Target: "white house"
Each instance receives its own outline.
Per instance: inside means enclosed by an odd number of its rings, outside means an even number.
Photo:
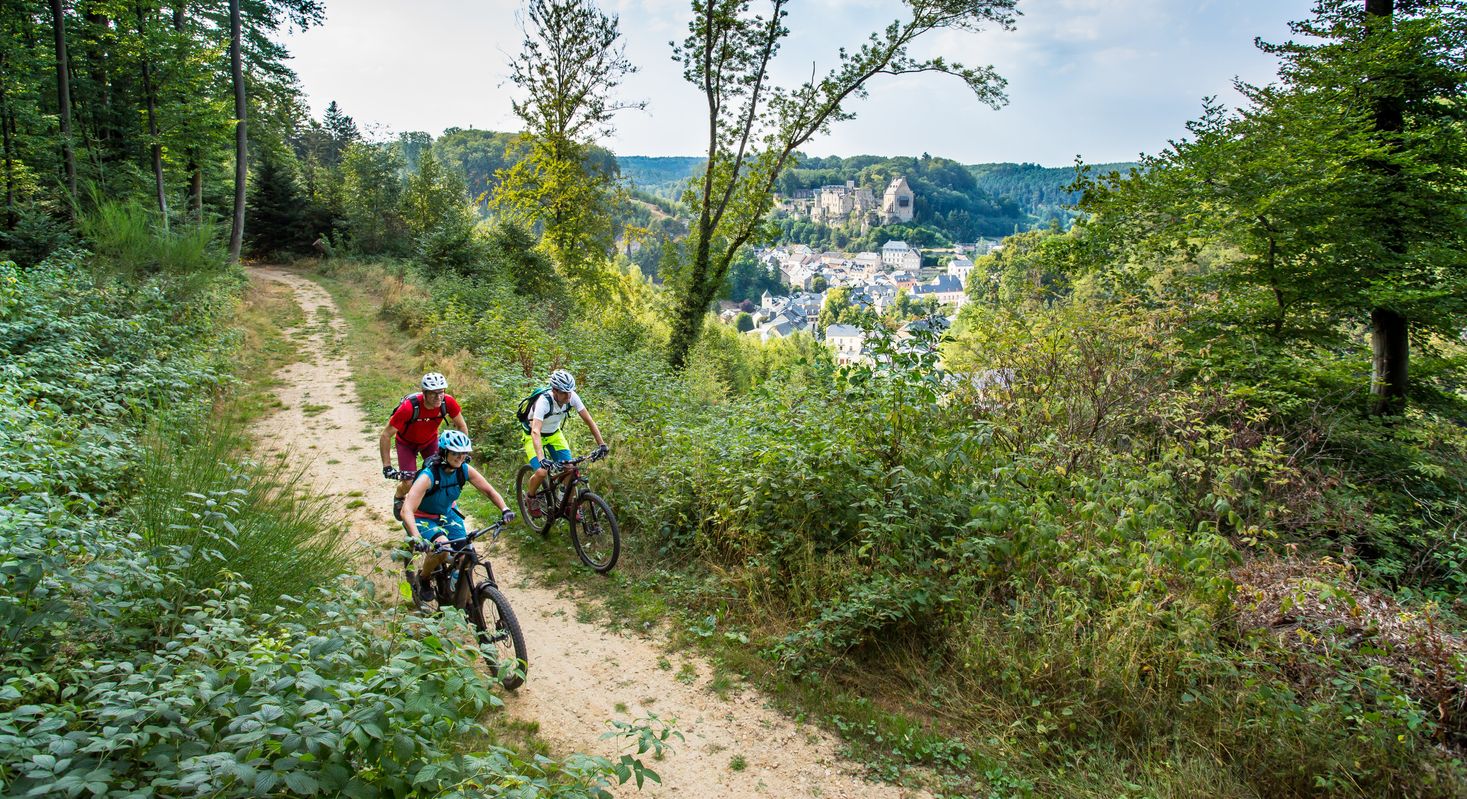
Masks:
[[[913,217],[915,196],[904,177],[898,176],[891,181],[884,193],[882,203],[882,216],[886,224],[905,222],[910,222]]]
[[[935,278],[930,282],[916,285],[911,290],[912,298],[919,300],[934,296],[940,304],[956,309],[962,307],[968,299],[962,283],[948,273]]]
[[[882,248],[881,255],[881,260],[884,265],[894,270],[906,270],[914,272],[921,268],[922,259],[920,250],[909,246],[905,241],[892,240],[885,243]]]
[[[960,255],[955,257],[947,264],[947,274],[957,279],[960,285],[966,287],[969,276],[974,268],[974,262]]]
[[[828,346],[833,350],[838,364],[843,365],[865,361],[864,348],[864,333],[859,327],[843,324],[834,324],[827,327],[825,334],[825,340]]]

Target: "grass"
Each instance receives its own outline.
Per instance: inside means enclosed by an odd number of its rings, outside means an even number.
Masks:
[[[735,772],[743,772],[747,767],[747,759],[742,755],[734,755],[729,762],[729,769]]]
[[[193,587],[219,585],[232,573],[250,585],[252,598],[258,607],[271,608],[286,595],[300,597],[313,588],[329,585],[348,568],[348,558],[342,547],[334,502],[328,497],[308,494],[297,488],[299,474],[281,473],[240,457],[251,445],[240,420],[226,416],[213,420],[159,419],[142,441],[146,453],[139,474],[140,491],[131,511],[148,545],[185,545],[195,553],[182,574]]]
[[[274,376],[280,369],[300,359],[297,346],[285,336],[284,330],[304,323],[304,312],[294,300],[290,288],[283,284],[261,279],[250,280],[235,316],[235,327],[242,337],[236,360],[240,380],[225,402],[220,403],[215,413],[227,413],[231,418],[246,424],[258,420],[283,407],[276,391],[282,383]]]
[[[861,658],[859,671],[846,662],[803,679],[772,668],[759,652],[783,632],[773,625],[785,616],[778,607],[754,607],[767,597],[741,595],[737,588],[658,566],[660,554],[641,551],[635,535],[624,542],[623,558],[609,579],[586,570],[575,558],[561,522],[545,539],[517,525],[507,536],[535,581],[566,588],[581,607],[576,618],[642,633],[661,629],[675,649],[688,649],[718,664],[709,687],[722,695],[735,687],[735,674],[762,690],[776,708],[835,732],[845,741],[848,754],[864,763],[873,776],[958,796],[1138,796],[1137,791],[1161,796],[1246,795],[1244,786],[1217,777],[1223,771],[1199,761],[1195,743],[1177,742],[1172,752],[1133,752],[1124,740],[1063,755],[1072,764],[1057,772],[1050,765],[1062,739],[1045,729],[1045,714],[1062,710],[1039,707],[1022,715],[978,685],[958,684],[962,676],[943,673],[900,640]],[[384,270],[341,264],[336,275],[322,281],[343,311],[355,387],[374,417],[385,419],[390,407],[427,367],[451,370],[450,387],[477,390],[465,353],[429,360],[414,349],[411,335],[388,324],[380,314],[384,293],[412,290],[396,287]],[[518,452],[482,452],[475,463],[511,503]],[[697,669],[685,661],[670,677],[687,684],[697,682]],[[472,429],[494,408],[465,405]],[[484,517],[488,505],[476,497],[463,503],[469,512]],[[740,628],[707,627],[709,613],[726,622],[736,618]],[[663,657],[658,667],[673,672],[674,661]],[[604,431],[616,422],[598,417]],[[735,616],[725,611],[742,606]]]

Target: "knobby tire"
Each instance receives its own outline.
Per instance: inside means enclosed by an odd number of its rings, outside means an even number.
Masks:
[[[578,556],[588,566],[599,573],[608,573],[615,565],[620,553],[620,536],[618,523],[608,503],[596,493],[586,491],[577,498],[575,518],[570,520],[571,538]]]
[[[494,651],[498,656],[491,656],[486,650],[485,660],[507,690],[515,690],[524,683],[528,665],[526,645],[518,620],[504,595],[495,587],[485,584],[477,587],[471,620],[477,629],[480,643]],[[508,659],[511,647],[513,657],[520,665],[517,673]]]
[[[527,490],[528,483],[535,470],[527,464],[521,467],[516,476],[515,486],[517,505],[520,516],[531,530],[542,535],[547,535],[553,521],[549,511],[548,502],[542,509],[543,516],[536,518],[530,513],[529,497]],[[541,495],[545,495],[545,485],[552,482],[551,477],[547,476],[541,483]]]

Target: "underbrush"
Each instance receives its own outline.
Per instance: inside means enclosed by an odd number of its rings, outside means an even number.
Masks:
[[[176,277],[94,270],[80,255],[63,254],[25,271],[0,263],[0,452],[5,478],[0,514],[0,793],[7,795],[468,796],[511,787],[525,797],[603,797],[609,784],[646,775],[639,764],[574,755],[561,762],[493,746],[466,747],[487,737],[479,715],[499,702],[477,667],[481,655],[466,621],[456,613],[427,619],[379,605],[361,580],[342,575],[342,558],[322,505],[291,489],[292,479],[241,460],[239,422],[209,422],[230,375],[231,340],[218,335],[233,309],[240,275]]]
[[[1308,493],[1331,469],[1268,405],[1238,394],[1238,381],[1204,376],[1167,311],[1072,304],[989,318],[964,331],[965,352],[942,350],[958,379],[940,377],[934,340],[875,338],[876,363],[836,370],[820,345],[761,348],[714,328],[699,345],[698,365],[679,375],[666,369],[656,326],[614,334],[592,313],[541,307],[510,287],[408,275],[383,308],[433,355],[450,358],[496,388],[475,439],[500,465],[503,489],[519,464],[512,405],[554,366],[570,367],[613,452],[592,478],[617,509],[627,546],[611,584],[572,572],[567,578],[606,596],[625,620],[669,619],[673,634],[744,670],[806,710],[815,708],[884,774],[900,762],[933,768],[938,790],[965,796],[1459,796],[1465,789],[1462,686],[1467,664],[1459,646],[1401,648],[1375,624],[1347,628],[1298,607],[1367,590],[1354,572],[1297,590],[1290,637],[1261,627],[1234,575],[1291,547],[1300,514],[1338,508]],[[1457,641],[1451,611],[1404,596],[1395,613],[1420,641]],[[1461,473],[1445,460],[1409,468],[1436,481],[1443,502]],[[1451,452],[1450,431],[1420,426],[1437,453]],[[1445,564],[1455,550],[1428,543],[1423,551]],[[573,447],[584,451],[585,435],[572,424]]]

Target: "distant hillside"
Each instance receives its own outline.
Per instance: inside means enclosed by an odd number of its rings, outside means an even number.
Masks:
[[[1068,209],[1078,198],[1078,194],[1065,188],[1075,180],[1074,166],[1046,167],[1031,163],[987,163],[967,166],[968,170],[974,177],[979,188],[991,194],[1014,200],[1040,227],[1052,219],[1064,221],[1074,213]],[[1124,171],[1134,165],[1130,161],[1092,165],[1096,172]]]
[[[963,165],[953,160],[927,155],[890,157],[866,155],[847,157],[799,156],[796,166],[782,173],[777,188],[782,194],[852,181],[869,188],[879,198],[889,180],[898,175],[906,177],[917,196],[915,224],[954,240],[970,240],[979,236],[1003,236],[1018,230],[1045,226],[1056,221],[1064,225],[1075,216],[1076,193],[1066,190],[1075,177],[1073,166],[1047,167],[1032,163],[991,163]],[[639,190],[669,199],[676,199],[688,179],[696,175],[704,160],[698,157],[618,156],[621,174]],[[785,231],[819,244],[833,234],[791,230]],[[1098,171],[1124,170],[1132,164],[1123,162],[1094,165]],[[797,221],[784,226],[799,227]]]
[[[686,180],[696,174],[706,159],[699,157],[669,156],[617,156],[621,175],[639,189],[665,196],[677,196]]]

